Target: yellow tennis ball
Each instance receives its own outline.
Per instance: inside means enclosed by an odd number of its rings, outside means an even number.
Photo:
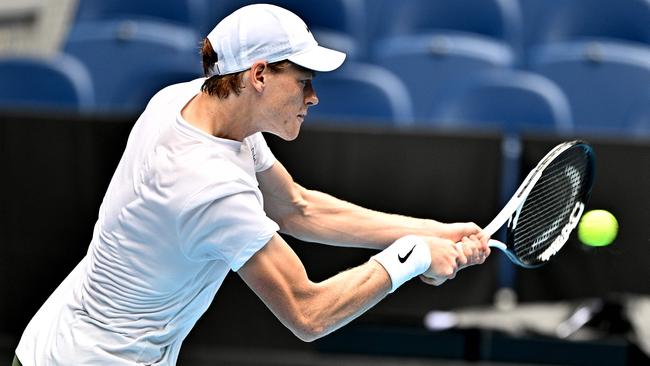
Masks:
[[[616,237],[618,232],[618,223],[615,217],[609,212],[605,210],[591,210],[584,214],[578,226],[578,237],[581,242],[586,245],[599,247],[608,245],[612,243]]]

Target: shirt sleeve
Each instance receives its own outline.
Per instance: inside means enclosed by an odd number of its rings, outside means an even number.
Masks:
[[[255,166],[255,171],[260,172],[268,169],[275,163],[276,159],[267,144],[264,137],[260,131],[250,136],[248,139],[249,146],[254,160]]]
[[[243,183],[237,182],[228,183],[209,187],[192,197],[186,204],[179,217],[178,230],[182,251],[189,259],[200,261],[221,259],[228,263],[232,271],[237,271],[260,249],[267,243],[279,228],[277,224],[265,215],[262,204],[253,188]]]

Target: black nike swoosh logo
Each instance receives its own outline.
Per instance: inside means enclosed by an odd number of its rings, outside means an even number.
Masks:
[[[415,244],[407,254],[406,252],[406,255],[402,257],[402,256],[398,254],[398,259],[400,263],[404,263],[409,257],[412,253],[415,247]]]

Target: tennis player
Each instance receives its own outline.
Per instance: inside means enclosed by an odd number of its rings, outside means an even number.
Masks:
[[[229,271],[236,271],[284,325],[304,341],[316,340],[351,321],[411,278],[421,275],[425,282],[436,285],[454,277],[458,269],[483,262],[488,255],[487,238],[474,223],[447,224],[372,211],[298,185],[267,147],[261,132],[269,132],[289,141],[296,138],[310,107],[319,102],[311,82],[315,72],[333,71],[343,63],[345,54],[319,46],[303,21],[288,10],[269,5],[253,5],[242,8],[222,20],[208,35],[202,48],[205,78],[170,86],[155,94],[133,128],[123,156],[103,200],[87,255],[47,300],[25,329],[15,354],[24,366],[87,365],[175,365],[183,339],[208,307]],[[376,248],[380,251],[365,263],[318,283],[310,281],[301,262],[278,231],[306,241],[343,246]]]

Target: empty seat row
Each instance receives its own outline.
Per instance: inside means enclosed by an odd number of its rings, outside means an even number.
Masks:
[[[318,76],[315,85],[322,102],[309,114],[315,119],[362,120],[403,125],[417,123],[444,125],[464,120],[498,124],[507,129],[523,126],[549,126],[562,131],[589,125],[601,128],[648,130],[649,74],[650,46],[637,41],[584,38],[563,41],[556,37],[552,43],[540,43],[529,47],[527,65],[518,64],[517,51],[510,45],[518,36],[517,27],[500,27],[484,19],[515,17],[523,0],[481,1],[484,18],[453,18],[474,0],[436,1],[389,2],[377,1],[377,9],[367,9],[370,13],[384,11],[390,2],[395,5],[394,14],[378,34],[392,35],[384,38],[378,36],[372,51],[372,63],[351,60],[339,71]],[[70,31],[63,54],[53,64],[74,64],[73,86],[86,79],[85,87],[72,87],[82,99],[66,99],[69,106],[103,112],[137,112],[143,108],[150,96],[166,85],[199,77],[201,69],[198,48],[201,34],[186,25],[196,20],[197,10],[166,12],[157,8],[148,18],[141,14],[137,20],[128,12],[121,10],[125,5],[120,2],[103,2],[104,8],[92,13],[86,7],[95,0],[82,0],[77,21]],[[323,7],[307,7],[302,17],[322,17],[314,23],[328,29],[352,27],[354,22],[331,15],[361,9],[362,0],[327,1]],[[436,14],[437,22],[448,30],[425,33],[428,14]],[[211,5],[226,13],[247,1],[225,1]],[[43,90],[32,89],[32,98],[53,99]],[[160,22],[173,14],[178,15],[179,22]],[[10,95],[17,90],[5,90],[5,101],[11,101]],[[149,12],[142,2],[136,10],[142,13]],[[299,4],[291,0],[283,0],[279,5]],[[187,6],[184,1],[177,1],[175,6]],[[579,0],[567,0],[567,4],[578,4]],[[188,3],[205,5],[200,0]],[[420,19],[409,24],[405,19]],[[59,99],[65,96],[64,92],[56,94]]]
[[[618,45],[600,50],[599,59],[595,60],[590,56],[589,44],[575,46],[569,50],[563,48],[545,49],[535,64],[535,72],[516,70],[505,68],[486,68],[481,72],[463,74],[462,68],[441,70],[445,75],[438,77],[432,73],[402,68],[403,72],[411,72],[419,87],[411,88],[392,72],[389,84],[377,79],[366,82],[384,87],[389,85],[392,92],[400,95],[399,100],[412,100],[411,108],[402,102],[402,110],[413,110],[413,119],[400,121],[398,125],[412,125],[444,127],[476,127],[496,129],[503,132],[516,132],[539,130],[567,133],[573,132],[650,134],[650,50],[627,53]],[[345,83],[339,80],[334,86],[326,80],[345,77],[336,71],[316,80],[316,89],[322,102],[313,109],[313,117],[338,121],[346,114],[360,120],[368,110],[384,110],[389,96],[372,101],[356,96],[353,83]],[[400,118],[409,114],[387,114],[386,118]],[[427,92],[427,85],[441,83],[430,88],[431,93]],[[350,110],[349,105],[359,103],[355,110]],[[346,109],[339,109],[340,102],[347,105]],[[456,76],[448,76],[451,71]],[[324,98],[323,89],[327,91]]]
[[[515,132],[532,128],[568,132],[579,130],[650,132],[650,50],[621,44],[599,45],[581,44],[559,44],[539,49],[532,67],[534,72],[506,68],[508,58],[499,58],[497,52],[492,63],[478,64],[460,59],[454,62],[437,58],[395,57],[390,60],[391,68],[351,61],[336,71],[319,75],[314,82],[320,101],[319,105],[310,109],[311,121],[368,122],[395,125],[461,126],[480,125]],[[153,41],[146,47],[135,47],[133,37],[104,47],[91,36],[86,45],[68,49],[76,55],[61,54],[52,59],[2,58],[0,65],[0,107],[40,107],[99,112],[140,112],[153,94],[166,85],[199,77],[198,56],[183,51],[184,42],[179,41],[178,49],[162,48]],[[83,63],[77,57],[86,57]]]
[[[70,31],[63,52],[81,61],[88,69],[95,85],[96,103],[95,110],[106,112],[132,112],[143,109],[149,98],[159,90],[168,85],[197,78],[202,75],[198,47],[198,37],[196,33],[185,27],[154,21],[144,21],[136,22],[120,20],[92,22],[79,24]]]
[[[82,63],[73,57],[61,54],[49,59],[45,59],[29,57],[0,57],[0,109],[31,109],[38,107],[62,110],[79,111],[91,109],[95,104],[95,90],[90,73]]]
[[[312,0],[269,0],[265,2],[282,6],[293,11],[305,19],[320,42],[327,45],[335,45],[358,59],[371,60],[376,43],[391,37],[418,34],[434,34],[441,36],[452,34],[478,35],[508,45],[516,52],[520,61],[525,62],[528,48],[536,44],[590,38],[617,39],[641,43],[650,44],[650,3],[646,0],[565,0],[559,1],[537,0]],[[232,0],[220,1],[198,0],[142,0],[138,1],[122,0],[81,0],[75,22],[119,19],[167,21],[192,28],[200,35],[205,35],[218,21],[237,8],[258,1],[250,0]]]

